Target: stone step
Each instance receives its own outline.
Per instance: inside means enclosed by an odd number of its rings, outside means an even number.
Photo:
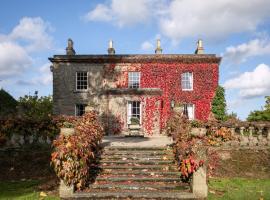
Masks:
[[[195,198],[194,194],[190,192],[173,192],[167,191],[169,192],[164,192],[154,191],[156,192],[150,191],[140,191],[142,190],[130,191],[121,190],[119,191],[112,191],[92,192],[78,192],[74,194],[74,198],[77,199],[105,199],[156,199],[167,199],[175,199],[190,200],[194,200]]]
[[[114,170],[103,170],[101,174],[100,175],[106,174],[109,175],[127,175],[131,174],[136,175],[149,175],[153,174],[158,175],[166,175],[179,176],[177,177],[181,176],[181,173],[176,170],[177,171],[156,171],[150,170],[152,171],[135,170],[126,171]]]
[[[152,169],[168,171],[174,170],[173,171],[177,170],[176,166],[153,165],[142,165],[138,166],[132,165],[134,166],[130,165],[104,165],[103,164],[102,169],[123,169],[128,170],[145,169],[149,170]]]
[[[126,184],[94,184],[90,186],[90,189],[110,189],[133,190],[165,190],[190,191],[190,186],[187,184],[177,184],[171,183],[170,185],[164,184],[157,184],[155,183],[154,185],[140,184],[139,183],[135,184],[130,184],[124,183]]]
[[[173,152],[169,151],[143,151],[139,152],[133,151],[135,152],[131,151],[109,151],[111,152],[106,151],[105,152],[104,151],[102,155],[103,157],[114,156],[134,156],[139,157],[156,156],[169,156],[174,157],[174,156]]]
[[[116,161],[121,160],[125,161],[124,160],[128,161],[132,160],[137,161],[151,161],[151,160],[155,161],[159,161],[174,160],[174,157],[165,155],[161,156],[131,156],[103,156],[102,155],[101,160],[106,161]]]
[[[101,166],[113,164],[114,165],[123,165],[121,164],[130,165],[163,165],[174,164],[174,161],[172,160],[163,161],[163,160],[160,161],[159,159],[158,161],[152,160],[146,161],[142,161],[136,160],[138,161],[124,160],[125,161],[121,160],[117,161],[111,160],[107,161],[105,160],[101,160],[101,162],[99,162],[103,165]]]
[[[177,183],[181,181],[179,177],[170,178],[166,177],[165,178],[159,177],[151,178],[153,177],[146,177],[148,178],[142,177],[144,178],[138,177],[106,177],[98,177],[97,176],[96,181],[102,181],[119,182],[123,181],[138,182],[173,182]]]
[[[108,151],[134,151],[138,152],[143,151],[172,151],[172,148],[170,147],[135,147],[137,146],[133,147],[129,147],[117,146],[108,146],[103,148],[105,149],[103,150]]]

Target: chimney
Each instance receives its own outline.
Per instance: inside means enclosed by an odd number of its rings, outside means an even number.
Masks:
[[[109,42],[108,54],[110,55],[114,55],[115,53],[115,49],[113,47],[113,42],[111,39]]]
[[[195,50],[195,54],[204,54],[203,42],[200,38],[197,43],[197,49]]]
[[[162,51],[160,39],[157,39],[157,47],[155,51],[155,54],[162,54]]]
[[[69,38],[68,41],[68,45],[66,49],[66,55],[75,55],[76,53],[74,49],[73,48],[73,43],[72,39]]]

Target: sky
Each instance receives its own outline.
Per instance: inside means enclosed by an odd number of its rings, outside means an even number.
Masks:
[[[0,87],[6,90],[16,98],[39,91],[39,95],[52,95],[52,75],[50,71],[50,63],[48,58],[56,54],[65,54],[68,37],[74,41],[74,47],[77,54],[107,54],[108,42],[112,38],[116,54],[150,54],[154,53],[157,39],[161,39],[161,45],[164,54],[190,54],[194,53],[198,39],[202,39],[204,47],[206,53],[222,56],[222,61],[220,67],[219,84],[225,87],[228,113],[234,112],[242,119],[246,118],[250,111],[262,109],[265,102],[265,96],[270,94],[270,0],[264,0],[148,0],[108,0],[104,1],[90,0],[23,0],[2,0],[0,5]]]

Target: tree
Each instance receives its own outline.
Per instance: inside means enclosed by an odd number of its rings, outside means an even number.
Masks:
[[[14,113],[16,112],[17,102],[10,94],[3,89],[1,89],[0,92],[0,116],[3,116]]]
[[[263,110],[259,110],[251,111],[249,115],[248,116],[247,120],[250,121],[270,121],[270,96],[266,96],[265,99],[266,97],[266,103]]]
[[[19,113],[25,117],[40,119],[46,118],[52,114],[52,97],[50,96],[44,96],[38,97],[38,93],[36,90],[35,95],[31,96],[32,95],[25,95],[24,97],[20,97],[18,103]]]
[[[215,92],[215,95],[212,101],[212,112],[217,120],[221,120],[222,121],[226,120],[227,116],[226,115],[226,105],[225,94],[225,90],[222,86],[218,86]]]

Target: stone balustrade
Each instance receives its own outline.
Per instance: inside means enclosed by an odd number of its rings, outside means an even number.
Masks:
[[[236,139],[229,141],[226,142],[222,145],[233,146],[270,146],[270,122],[243,122],[239,123],[215,123],[211,124],[207,123],[203,124],[203,126],[194,128],[191,129],[191,134],[195,135],[200,136],[206,135],[207,131],[211,128],[213,131],[213,129],[217,129],[223,127],[229,128],[231,132],[232,136]]]

